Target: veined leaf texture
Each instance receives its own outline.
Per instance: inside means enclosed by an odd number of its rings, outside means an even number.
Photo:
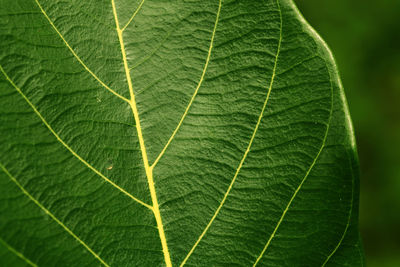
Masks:
[[[364,266],[364,259],[358,231],[358,162],[351,122],[336,65],[327,46],[301,16],[291,0],[236,1],[232,0],[113,0],[97,1],[1,0],[0,23],[0,266],[314,266]]]

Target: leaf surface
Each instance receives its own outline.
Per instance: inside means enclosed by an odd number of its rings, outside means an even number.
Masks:
[[[291,0],[239,1],[222,0],[206,1],[119,0],[93,1],[1,0],[0,17],[0,265],[33,266],[238,266],[364,266],[364,260],[358,232],[358,163],[352,127],[342,87],[332,55],[324,42],[304,20]]]

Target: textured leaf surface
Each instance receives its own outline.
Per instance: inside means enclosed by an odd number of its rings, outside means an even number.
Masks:
[[[184,266],[363,266],[363,256],[358,233],[358,171],[353,132],[336,67],[331,54],[322,40],[306,23],[290,0],[241,1],[208,1],[126,0],[92,1],[1,0],[0,23],[0,266]]]

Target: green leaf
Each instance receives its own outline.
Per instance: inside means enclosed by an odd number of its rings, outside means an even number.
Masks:
[[[364,262],[358,231],[358,165],[353,132],[343,91],[331,52],[301,16],[291,0],[240,1],[220,0],[206,1],[126,0],[92,1],[2,0],[0,15],[0,169],[0,265],[64,266],[293,266],[363,266]]]

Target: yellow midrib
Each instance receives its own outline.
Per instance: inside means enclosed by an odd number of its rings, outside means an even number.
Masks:
[[[123,31],[120,27],[118,17],[114,0],[111,0],[112,4],[113,12],[116,25],[116,29],[118,36],[120,44],[126,77],[129,89],[130,97],[129,103],[136,123],[136,127],[145,170],[148,182],[151,197],[153,205],[152,210],[154,214],[156,221],[165,261],[167,267],[172,267],[172,265],[167,243],[163,225],[156,193],[154,181],[153,176],[153,168],[150,167],[149,163],[146,149],[142,132],[138,110],[136,105],[135,96],[133,90],[132,81],[127,61],[127,58],[123,38]]]

